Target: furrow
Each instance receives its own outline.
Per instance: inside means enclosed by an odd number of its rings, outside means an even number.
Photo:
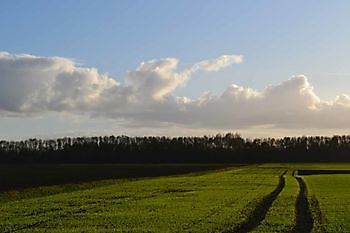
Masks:
[[[297,180],[299,185],[299,192],[298,196],[296,200],[295,209],[296,207],[296,224],[293,230],[292,229],[292,233],[308,233],[312,231],[313,225],[313,220],[309,205],[309,201],[307,197],[308,196],[308,192],[307,187],[304,181],[301,177],[296,177]]]
[[[230,229],[223,232],[227,233],[245,233],[250,231],[257,227],[260,223],[265,217],[268,211],[272,204],[283,189],[285,185],[285,181],[284,174],[288,171],[286,171],[281,175],[279,177],[279,183],[275,189],[269,194],[262,198],[262,200],[257,203],[254,210],[252,212],[246,219],[246,220],[232,229]]]

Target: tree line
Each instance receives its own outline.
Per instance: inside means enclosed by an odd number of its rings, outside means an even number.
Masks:
[[[323,136],[271,138],[255,139],[244,138],[237,134],[229,133],[210,136],[194,137],[136,137],[120,136],[61,138],[53,140],[31,139],[20,141],[0,141],[0,163],[122,163],[251,163],[276,162],[350,162],[350,135],[327,137]]]

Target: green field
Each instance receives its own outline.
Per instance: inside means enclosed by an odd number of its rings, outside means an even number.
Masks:
[[[257,228],[252,231],[255,233],[262,232],[266,233],[273,232],[290,232],[295,225],[295,221],[296,217],[295,212],[295,202],[299,191],[297,182],[294,177],[290,176],[291,175],[286,175],[286,183],[285,187],[278,197],[272,205],[267,214],[265,218]]]
[[[350,232],[350,174],[339,175],[341,174],[337,174],[333,175],[313,175],[305,177],[307,183],[310,190],[310,196],[316,198],[317,198],[322,215],[316,217],[322,221],[318,224],[315,224],[315,232],[321,232],[325,231],[330,232]]]
[[[69,179],[74,173],[66,172],[81,168],[79,175],[83,178],[90,165],[61,165],[61,175],[64,179],[59,179],[59,169],[53,165],[40,165],[41,171],[37,171],[34,176],[22,177],[9,168],[2,171],[3,184],[10,184],[11,179],[18,183],[22,179],[31,181],[34,187],[28,188],[20,184],[14,189],[0,192],[0,232],[267,232],[350,232],[350,174],[332,174],[333,170],[346,173],[350,168],[350,164],[261,164],[263,165],[236,166],[226,167],[222,165],[204,165],[200,168],[193,165],[125,165],[112,165],[119,173],[106,165],[97,165],[92,171],[109,174],[113,173],[112,179],[92,179],[88,182],[76,182],[82,179]],[[48,171],[45,182],[50,181],[50,175],[56,179],[55,185],[41,186],[37,174],[44,173]],[[174,175],[176,168],[180,171],[192,173]],[[131,178],[126,175],[128,171],[133,174]],[[328,174],[318,174],[326,171]],[[101,173],[99,177],[106,178]]]

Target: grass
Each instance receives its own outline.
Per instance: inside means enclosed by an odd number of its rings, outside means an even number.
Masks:
[[[112,185],[102,186],[86,190],[63,193],[41,197],[24,199],[3,203],[0,208],[0,231],[5,232],[30,229],[31,232],[44,232],[48,229],[52,232],[113,232],[126,232],[221,232],[243,221],[249,212],[249,208],[264,195],[266,195],[274,189],[278,182],[278,175],[282,172],[277,169],[264,170],[263,173],[259,173],[260,168],[252,167],[246,167],[225,171],[196,175],[191,175],[165,178],[165,177],[132,181],[122,182]]]
[[[350,170],[350,164],[266,164],[234,167],[228,168],[223,165],[77,165],[45,165],[23,166],[12,167],[0,164],[0,184],[7,188],[12,185],[15,189],[0,192],[0,232],[169,232],[240,232],[240,229],[253,229],[253,232],[295,232],[297,224],[304,224],[302,215],[311,210],[313,227],[312,232],[350,232],[350,174],[319,174],[323,169],[329,173]],[[298,176],[306,185],[303,204],[298,204],[300,193],[300,184],[293,175],[295,170],[308,170],[307,175]],[[283,187],[279,177],[285,170]],[[306,228],[301,232],[310,232]],[[282,188],[276,193],[278,186]],[[24,185],[20,182],[29,182]]]
[[[87,182],[109,179],[115,179],[149,177],[155,177],[159,176],[180,174],[218,169],[233,166],[229,164],[0,164],[0,191],[14,190],[21,188],[35,187],[51,185],[62,185],[60,184]]]
[[[295,202],[299,191],[298,184],[295,178],[289,174],[285,176],[285,183],[286,181],[285,187],[273,204],[267,214],[265,219],[261,223],[253,232],[257,233],[262,232],[266,233],[281,232],[290,232],[295,225],[295,218],[296,220],[295,211]]]
[[[337,174],[335,175],[316,175],[304,176],[306,181],[311,193],[310,193],[313,199],[317,198],[321,212],[321,216],[315,216],[318,218],[322,218],[321,221],[316,221],[314,232],[322,232],[324,229],[327,232],[350,232],[350,174],[341,175]]]
[[[220,164],[169,164],[115,164],[99,164],[95,165],[87,164],[37,164],[33,165],[0,165],[0,175],[0,190],[6,190],[0,193],[0,203],[35,197],[47,196],[61,193],[65,193],[94,188],[142,178],[148,178],[157,176],[178,175],[184,175],[190,173],[196,173],[194,175],[211,172],[235,166]],[[44,184],[52,184],[48,186],[41,186]],[[234,165],[239,168],[242,165]]]

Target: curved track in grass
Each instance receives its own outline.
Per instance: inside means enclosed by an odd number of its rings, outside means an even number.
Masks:
[[[237,226],[232,229],[223,232],[228,233],[245,233],[250,231],[257,227],[265,217],[267,213],[273,202],[274,202],[285,186],[285,180],[284,175],[285,175],[287,171],[286,171],[281,175],[279,177],[279,182],[276,188],[270,193],[267,196],[263,197],[261,201],[257,203],[255,208],[252,212],[246,219],[246,220]]]
[[[293,230],[292,229],[292,233],[308,233],[312,231],[313,225],[313,220],[308,198],[308,192],[307,187],[304,181],[301,177],[295,177],[298,182],[299,186],[299,193],[295,203],[296,213],[296,224]]]

